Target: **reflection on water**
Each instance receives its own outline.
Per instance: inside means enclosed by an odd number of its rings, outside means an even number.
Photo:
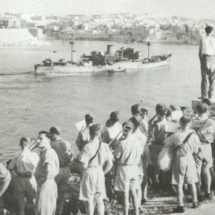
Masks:
[[[141,71],[118,74],[74,75],[70,76],[59,76],[50,77],[40,76],[34,77],[33,65],[39,63],[46,58],[51,58],[55,60],[62,58],[70,60],[70,48],[66,43],[56,42],[53,46],[47,47],[1,47],[0,52],[0,100],[1,122],[0,127],[2,160],[7,159],[17,152],[19,139],[24,136],[36,137],[39,130],[47,130],[52,126],[59,125],[62,130],[62,137],[71,142],[75,151],[75,141],[77,134],[74,123],[83,119],[85,114],[89,113],[93,114],[96,122],[104,124],[112,110],[120,110],[120,118],[122,122],[130,117],[130,107],[135,103],[140,103],[149,110],[150,117],[154,114],[154,108],[157,103],[162,102],[167,104],[190,105],[192,99],[200,95],[200,72],[198,58],[198,46],[163,44],[153,44],[151,47],[151,54],[173,53],[170,67]],[[79,55],[85,53],[90,53],[90,50],[105,51],[108,43],[104,42],[83,42],[76,42],[75,49],[75,59],[77,60]],[[134,46],[138,50],[142,51],[143,56],[147,56],[147,47],[143,44],[139,44],[127,45],[123,44],[124,47],[129,46]],[[123,46],[119,44],[118,47]]]

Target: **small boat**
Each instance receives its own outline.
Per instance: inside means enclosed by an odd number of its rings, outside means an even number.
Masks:
[[[111,69],[106,72],[111,73],[115,73],[122,72],[126,72],[126,69],[121,68],[117,68],[115,69]]]

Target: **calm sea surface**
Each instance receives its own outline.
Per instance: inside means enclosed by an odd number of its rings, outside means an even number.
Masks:
[[[70,47],[67,42],[58,41],[47,47],[0,47],[0,109],[1,117],[0,129],[1,145],[0,143],[1,160],[5,161],[13,156],[19,149],[19,140],[22,136],[35,137],[40,130],[47,130],[52,126],[60,126],[62,131],[62,137],[66,140],[70,141],[75,152],[76,151],[75,142],[77,135],[77,131],[74,124],[83,119],[86,113],[94,114],[95,122],[103,124],[108,118],[111,111],[120,110],[120,121],[122,122],[130,117],[130,106],[136,103],[140,103],[149,110],[150,117],[154,114],[154,108],[157,103],[174,104],[184,106],[191,106],[191,99],[198,97],[200,94],[200,67],[198,57],[198,47],[190,45],[160,44],[153,44],[150,48],[151,54],[173,53],[169,67],[128,73],[107,75],[79,75],[51,77],[35,77],[33,66],[46,58],[51,58],[56,61],[62,58],[70,60]],[[104,42],[95,42],[77,41],[75,45],[75,59],[79,58],[80,54],[87,53],[94,50],[101,51],[105,51],[108,43]],[[143,57],[147,57],[147,46],[144,44],[116,44],[117,47],[133,47],[142,52]]]

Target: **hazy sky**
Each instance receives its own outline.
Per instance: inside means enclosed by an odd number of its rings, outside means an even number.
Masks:
[[[59,15],[68,14],[104,14],[124,12],[128,12],[138,14],[150,13],[153,16],[169,16],[176,15],[180,16],[193,18],[197,19],[206,18],[215,19],[215,0],[0,0],[0,12],[11,11],[27,11],[31,13],[44,14],[61,14]]]

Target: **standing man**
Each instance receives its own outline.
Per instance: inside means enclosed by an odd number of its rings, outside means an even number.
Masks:
[[[199,177],[199,181],[201,182],[201,174],[203,175],[204,181],[205,194],[205,198],[211,200],[212,198],[211,189],[211,185],[212,177],[211,179],[210,169],[213,165],[212,152],[211,144],[214,142],[215,138],[215,122],[211,119],[208,118],[207,107],[203,104],[201,103],[196,106],[196,110],[198,115],[198,117],[192,121],[192,123],[191,128],[195,130],[199,137],[201,144],[200,148],[202,152],[202,155],[201,160],[198,161],[197,168]],[[201,183],[200,182],[197,187],[198,189],[199,201],[203,200],[200,190]]]
[[[194,184],[198,182],[198,175],[196,165],[193,154],[198,154],[200,146],[200,141],[198,136],[195,131],[190,129],[190,124],[191,118],[192,117],[188,116],[181,117],[179,122],[181,130],[175,133],[166,139],[165,139],[164,143],[165,147],[171,147],[174,152],[173,162],[172,169],[172,184],[177,185],[177,201],[178,205],[177,208],[173,209],[173,213],[184,213],[183,192],[183,187],[184,183],[191,185],[191,189],[193,197],[193,208],[199,207],[198,206],[197,193],[196,188],[196,184]]]
[[[58,175],[56,176],[55,180],[57,184],[58,188],[58,195],[57,214],[60,215],[61,215],[63,211],[64,203],[65,199],[65,195],[67,188],[68,181],[70,174],[71,173],[69,168],[68,165],[72,158],[71,144],[68,142],[63,140],[60,135],[60,128],[56,127],[51,127],[49,131],[52,136],[51,147],[54,149],[58,156],[60,167],[60,171]]]
[[[206,33],[206,36],[201,39],[199,49],[199,57],[201,65],[201,73],[202,77],[201,86],[201,99],[206,98],[212,98],[213,94],[214,87],[215,71],[215,39],[213,36],[212,38],[213,27],[209,26],[208,25],[205,29]],[[207,77],[209,81],[209,89],[207,93],[207,90]]]
[[[121,139],[114,152],[114,156],[116,161],[116,167],[117,165],[114,187],[114,189],[123,193],[123,215],[128,215],[129,209],[129,191],[130,191],[135,215],[139,215],[139,201],[137,193],[140,185],[139,184],[139,173],[140,173],[138,165],[140,164],[141,154],[142,156],[142,151],[140,145],[139,140],[132,135],[133,130],[133,126],[131,122],[128,122],[123,124],[123,136]]]
[[[8,187],[11,180],[11,176],[9,172],[0,161],[0,215],[4,215],[4,208],[3,195],[6,190]]]
[[[81,151],[84,145],[90,142],[89,128],[93,125],[93,118],[90,114],[86,114],[85,117],[86,126],[82,128],[78,135],[76,142],[76,145],[80,151]]]
[[[26,203],[34,207],[35,198],[36,198],[37,185],[36,180],[34,174],[36,168],[39,160],[39,157],[37,153],[33,152],[30,151],[29,146],[29,142],[30,142],[26,137],[22,137],[19,144],[22,150],[23,151],[17,155],[10,163],[8,167],[9,170],[14,171],[17,176],[16,179],[15,196],[17,200],[19,209],[19,215],[25,215],[25,209]]]
[[[59,173],[59,161],[58,157],[56,153],[51,147],[51,134],[45,131],[41,131],[38,135],[38,145],[41,149],[41,153],[38,165],[36,171],[35,175],[38,183],[38,188],[36,200],[36,215],[55,215],[57,196],[57,186],[55,180],[56,175]]]

